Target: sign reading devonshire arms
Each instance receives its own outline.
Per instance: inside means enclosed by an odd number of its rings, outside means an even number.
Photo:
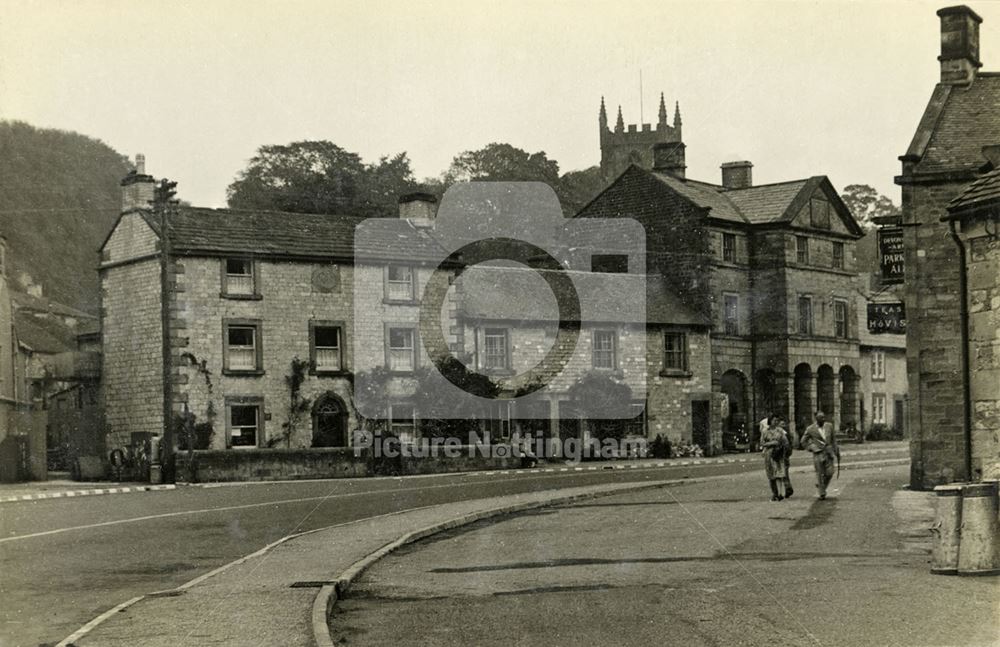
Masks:
[[[902,334],[906,332],[905,308],[903,302],[893,302],[889,303],[867,303],[867,323],[868,329],[872,334],[889,333]]]
[[[904,283],[904,252],[903,229],[899,227],[883,227],[878,229],[878,247],[882,282],[884,285],[899,284]]]

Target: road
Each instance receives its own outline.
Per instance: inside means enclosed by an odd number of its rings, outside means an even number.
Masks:
[[[430,537],[394,553],[375,564],[337,605],[330,624],[333,643],[363,647],[387,647],[418,642],[443,647],[633,645],[838,647],[995,645],[1000,632],[997,578],[935,577],[928,568],[933,496],[901,490],[908,476],[906,465],[878,469],[851,469],[834,482],[826,502],[809,495],[771,503],[767,489],[752,476],[612,496],[492,519]],[[910,534],[901,511],[919,506],[924,542],[918,546],[902,540]]]
[[[760,470],[756,456],[748,462],[625,470],[468,474],[417,477],[244,484],[215,487],[184,487],[169,491],[0,504],[0,596],[0,643],[3,647],[54,644],[103,611],[134,596],[174,587],[290,534],[396,511],[468,499],[599,483],[653,480]],[[808,457],[798,453],[793,461],[804,466]]]

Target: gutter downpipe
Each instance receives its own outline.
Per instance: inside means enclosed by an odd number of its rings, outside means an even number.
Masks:
[[[967,283],[967,250],[956,229],[955,219],[949,219],[949,229],[951,237],[959,250],[959,291],[960,295],[959,314],[960,318],[961,354],[963,397],[964,462],[967,481],[971,482],[973,478],[972,465],[972,415],[970,365],[969,338],[969,321]]]

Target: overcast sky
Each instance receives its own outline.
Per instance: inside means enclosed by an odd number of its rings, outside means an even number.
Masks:
[[[531,151],[544,150],[565,172],[599,163],[597,115],[602,94],[612,119],[619,103],[627,124],[640,121],[640,95],[646,122],[655,122],[659,93],[682,107],[689,177],[718,182],[720,162],[751,159],[757,184],[826,173],[838,188],[850,183],[869,183],[899,203],[899,192],[892,179],[938,76],[939,24],[935,11],[948,3],[915,1],[721,2],[624,1],[386,2],[203,0],[184,2],[117,0],[0,1],[0,118],[23,120],[37,126],[73,130],[102,140],[124,154],[145,153],[149,173],[178,180],[180,197],[202,206],[224,206],[226,187],[260,145],[325,138],[370,160],[406,150],[418,177],[437,176],[457,153],[500,140]],[[1000,70],[1000,3],[977,1],[969,5],[983,17],[981,49],[985,70]]]

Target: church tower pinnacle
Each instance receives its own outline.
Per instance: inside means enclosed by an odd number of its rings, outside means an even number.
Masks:
[[[661,129],[665,126],[667,126],[667,110],[665,104],[664,94],[661,92],[659,107],[657,129]]]

